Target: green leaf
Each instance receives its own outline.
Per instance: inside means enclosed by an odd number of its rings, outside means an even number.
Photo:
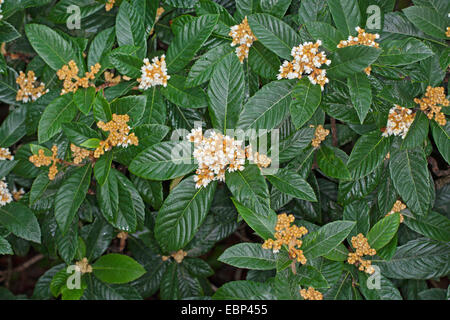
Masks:
[[[295,172],[283,169],[279,169],[278,172],[273,175],[266,176],[273,186],[282,192],[296,198],[308,201],[312,201],[316,202],[317,200],[313,189],[300,175]]]
[[[260,76],[267,79],[275,79],[278,73],[280,65],[280,61],[277,55],[272,52],[258,42],[254,42],[249,52],[248,62],[251,68],[251,70]]]
[[[329,253],[341,243],[349,234],[357,223],[353,221],[334,221],[323,226],[319,229],[306,235],[303,240],[302,249],[304,254],[307,259],[313,259],[325,255]]]
[[[63,65],[67,65],[72,59],[76,62],[78,67],[83,70],[83,65],[78,58],[79,49],[71,42],[52,29],[44,25],[34,24],[27,24],[25,27],[25,32],[29,41],[33,48],[38,54],[52,69],[56,71],[62,68]]]
[[[38,132],[39,143],[43,143],[49,140],[62,130],[61,129],[62,123],[66,122],[70,122],[75,116],[77,112],[77,108],[74,103],[72,94],[68,93],[54,100],[51,104],[47,106],[39,121]]]
[[[417,112],[413,122],[410,127],[406,136],[403,140],[401,144],[401,148],[412,149],[419,146],[423,144],[428,135],[429,126],[428,125],[429,121],[426,115],[422,112]]]
[[[373,249],[378,250],[382,248],[390,242],[397,232],[400,222],[400,216],[398,213],[394,213],[385,217],[376,223],[371,229],[367,235],[368,242]]]
[[[315,267],[307,265],[303,265],[298,271],[297,275],[298,281],[301,286],[310,287],[310,286],[316,289],[321,288],[325,288],[329,287],[329,285],[327,281],[320,271],[315,268]]]
[[[440,153],[447,163],[448,164],[450,164],[450,123],[448,120],[445,126],[441,126],[436,123],[433,121],[431,121],[431,126],[433,138]]]
[[[198,87],[192,88],[185,88],[186,78],[178,75],[172,75],[170,80],[168,82],[167,87],[163,88],[161,91],[165,98],[171,102],[181,107],[186,108],[204,108],[208,106],[208,100],[206,95],[202,88]]]
[[[71,175],[63,181],[56,195],[55,202],[55,218],[58,225],[63,234],[66,233],[72,223],[79,208],[85,197],[90,185],[92,168],[89,164],[75,169]]]
[[[16,79],[18,76],[17,72],[14,69],[7,67],[7,73],[5,74],[0,74],[0,101],[1,101],[8,104],[15,104],[18,102],[16,101],[17,91],[18,86],[16,83]]]
[[[182,142],[168,141],[156,144],[146,149],[138,155],[131,163],[129,167],[130,172],[141,178],[156,180],[167,180],[176,178],[188,174],[196,169],[197,165],[193,164],[193,158],[191,150],[191,143],[187,141]]]
[[[107,181],[103,186],[97,185],[97,198],[101,212],[105,218],[110,224],[119,229],[128,232],[134,232],[139,224],[143,224],[145,217],[145,206],[143,201],[133,184],[121,172],[111,168]]]
[[[291,0],[261,0],[260,6],[262,11],[269,14],[281,19],[285,14],[291,4]]]
[[[41,243],[41,232],[39,224],[37,219],[33,212],[27,207],[20,203],[12,202],[4,206],[0,207],[0,224],[9,231],[18,237],[31,241],[38,243]]]
[[[446,242],[450,242],[450,220],[446,217],[432,210],[429,214],[424,217],[416,217],[404,216],[405,223],[410,229],[427,237],[439,241]]]
[[[27,133],[26,129],[27,109],[24,107],[13,110],[9,113],[7,117],[3,121],[0,127],[0,146],[5,148],[9,147],[21,139]]]
[[[359,73],[372,64],[379,56],[382,50],[372,47],[365,46],[359,45],[355,45],[337,49],[330,59],[332,61],[327,71],[327,75],[331,78],[346,78],[356,73]]]
[[[88,115],[90,111],[95,98],[96,92],[95,88],[94,87],[90,87],[86,89],[82,88],[78,89],[73,96],[73,99],[75,104],[81,112],[82,112],[86,115]]]
[[[422,41],[414,38],[407,38],[402,40],[394,40],[387,42],[383,49],[383,53],[379,56],[378,63],[383,65],[396,66],[406,65],[414,63],[425,59],[434,54]]]
[[[329,24],[324,22],[314,21],[310,21],[306,25],[308,31],[314,39],[320,39],[322,42],[322,46],[326,49],[331,52],[336,51],[337,47],[341,40],[345,39],[341,32]],[[304,0],[302,3],[303,4]]]
[[[239,114],[241,111],[244,98],[244,71],[236,55],[229,55],[216,65],[210,81],[208,90],[209,104],[209,111],[212,123],[214,128],[223,132],[226,134],[226,129],[234,129],[238,120]]]
[[[99,147],[100,145],[101,140],[97,138],[93,138],[89,139],[80,144],[81,147],[86,148],[94,149]]]
[[[123,97],[116,99],[112,102],[110,106],[111,108],[111,112],[119,115],[128,114],[131,120],[128,123],[131,128],[139,124],[144,114],[146,105],[146,101],[147,97],[145,95],[133,96],[129,96]]]
[[[362,125],[366,116],[369,111],[372,100],[372,95],[370,83],[368,78],[365,73],[357,73],[347,78],[347,86],[348,84],[351,100],[353,105],[358,114],[361,123]]]
[[[395,188],[400,196],[405,202],[408,208],[414,213],[421,216],[425,216],[428,212],[431,204],[431,200],[429,174],[427,167],[427,161],[423,152],[421,149],[415,149],[411,150],[392,150],[389,165],[391,178]]]
[[[141,68],[143,64],[142,60],[127,53],[120,52],[116,51],[112,51],[109,55],[109,60],[116,69],[122,74],[128,76],[132,78],[137,78],[141,76]]]
[[[443,243],[424,238],[420,238],[408,242],[403,245],[398,247],[394,256],[388,261],[373,261],[374,264],[380,266],[382,274],[387,277],[397,279],[425,279],[438,278],[447,275],[450,271],[449,263],[450,253],[450,247],[447,243]]]
[[[380,275],[380,279],[379,288],[375,287],[368,288],[368,283],[374,284],[369,279],[370,275],[363,272],[358,272],[358,277],[360,285],[360,290],[361,292],[367,300],[402,300],[402,297],[399,291],[393,283],[388,279],[382,275]]]
[[[76,145],[81,146],[85,142],[90,139],[100,139],[101,137],[98,132],[92,129],[88,126],[82,123],[76,122],[72,122],[68,123],[62,123],[61,127],[65,135],[70,141]]]
[[[137,279],[145,273],[145,269],[138,263],[135,260],[128,256],[120,254],[111,253],[103,256],[98,259],[92,266],[94,275],[99,279],[104,282],[108,283],[119,284],[127,283]]]
[[[172,74],[184,68],[192,59],[203,44],[210,36],[218,20],[219,15],[204,15],[185,24],[182,31],[177,34],[169,46],[167,53],[167,63],[168,73]]]
[[[270,284],[250,281],[245,281],[237,281],[227,282],[214,293],[213,298],[215,300],[274,300],[275,297]]]
[[[391,139],[382,136],[380,131],[375,131],[360,137],[353,148],[348,161],[347,165],[353,178],[358,179],[368,175],[378,167],[385,157],[389,150]]]
[[[445,32],[446,28],[448,25],[446,19],[441,16],[441,13],[431,8],[425,7],[416,6],[412,6],[402,10],[407,18],[419,29],[427,34],[437,38],[443,39],[447,39]],[[444,14],[448,14],[445,11]]]
[[[96,63],[100,63],[102,67],[106,67],[107,63],[107,57],[115,42],[115,28],[111,27],[100,32],[94,37],[90,46],[87,58],[88,66],[92,66],[96,64]]]
[[[261,244],[255,243],[240,243],[229,248],[217,259],[220,261],[229,264],[235,267],[240,268],[259,270],[271,270],[276,268],[276,257],[272,250],[267,250],[262,248]]]
[[[94,101],[93,109],[93,113],[96,120],[97,121],[99,121],[108,122],[112,120],[112,114],[110,105],[106,99],[105,98],[102,91],[100,91],[97,95]]]
[[[108,177],[111,167],[113,155],[113,152],[106,152],[105,154],[101,156],[95,164],[94,169],[94,175],[96,180],[99,184],[101,186],[105,183],[108,178]]]
[[[241,204],[233,198],[232,199],[234,204],[240,215],[245,221],[261,238],[266,239],[273,237],[277,220],[277,215],[273,210],[269,209],[264,213],[255,212],[254,210],[246,207]]]
[[[2,237],[0,237],[0,255],[13,255],[14,253],[11,246],[7,240]]]
[[[259,13],[248,16],[248,22],[252,31],[257,38],[265,47],[284,59],[291,60],[291,51],[293,47],[300,44],[300,38],[296,32],[287,24],[281,20],[271,15],[264,13]]]
[[[345,38],[356,33],[355,27],[360,26],[361,17],[358,2],[353,0],[327,0],[328,6],[332,15],[338,30],[342,32]]]
[[[116,35],[118,42],[119,46],[130,45],[139,48],[137,54],[142,60],[145,56],[147,51],[146,36],[146,31],[142,19],[142,17],[135,7],[128,3],[129,2],[124,1],[120,6],[119,11],[116,17]]]
[[[310,82],[308,78],[302,78],[297,84],[294,88],[292,93],[293,99],[290,105],[290,109],[291,119],[293,123],[297,129],[302,127],[305,123],[309,121],[317,109],[320,104],[321,100],[321,88],[319,85],[315,85]]]
[[[286,80],[280,81],[273,81],[263,87],[252,96],[244,106],[238,120],[237,128],[245,130],[250,129],[272,129],[278,126],[286,116],[292,99],[291,94],[295,85],[295,82]]]
[[[51,180],[49,180],[48,175],[46,172],[42,172],[44,173],[39,174],[33,182],[30,192],[29,201],[30,206],[34,204],[35,202],[39,200],[44,193],[51,182]]]
[[[0,21],[0,43],[3,43],[10,42],[17,39],[21,37],[21,35],[12,25],[5,21]]]
[[[195,235],[209,211],[217,184],[214,182],[205,187],[196,188],[196,183],[192,176],[184,180],[175,187],[164,202],[157,216],[155,226],[155,237],[165,252],[171,252],[176,251],[184,247]]]
[[[189,88],[197,86],[207,81],[209,81],[217,64],[227,57],[234,54],[234,48],[227,43],[216,47],[210,50],[198,59],[191,68],[185,84],[185,88]]]
[[[351,180],[351,175],[346,165],[341,158],[336,155],[336,149],[329,147],[325,145],[321,145],[317,152],[317,162],[319,167],[327,176],[338,179]]]
[[[255,165],[249,165],[242,171],[226,172],[225,177],[225,181],[231,192],[238,202],[247,207],[252,209],[256,212],[263,213],[270,207],[269,200],[269,193],[267,185],[264,178],[261,173],[261,170]]]
[[[348,239],[351,239],[352,236],[356,236],[357,234],[361,233],[365,235],[369,232],[370,224],[370,216],[369,214],[370,210],[367,204],[364,200],[359,201],[355,201],[345,206],[343,214],[343,219],[349,221],[355,221],[356,223],[355,228],[349,233]]]

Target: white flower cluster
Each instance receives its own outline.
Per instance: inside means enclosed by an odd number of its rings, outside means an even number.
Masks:
[[[0,160],[14,160],[14,156],[12,155],[11,154],[9,149],[7,148],[0,148]]]
[[[233,39],[231,45],[233,47],[238,46],[235,51],[237,56],[242,64],[244,59],[248,58],[250,47],[252,46],[253,42],[257,40],[257,39],[251,30],[246,16],[241,24],[237,25],[231,26],[229,34]]]
[[[316,43],[308,42],[301,44],[297,47],[292,47],[291,54],[294,58],[292,62],[286,61],[280,66],[278,77],[277,75],[278,80],[285,78],[290,79],[301,79],[303,74],[307,74],[309,79],[312,84],[319,84],[323,91],[325,84],[329,82],[328,78],[326,76],[326,70],[321,68],[323,64],[330,65],[331,60],[327,59],[326,54],[318,49],[322,44],[321,40],[317,40]]]
[[[228,136],[225,136],[219,133],[213,132],[207,137],[203,136],[202,129],[198,128],[199,129],[192,129],[191,133],[187,136],[187,139],[194,143],[194,151],[193,155],[199,164],[195,178],[197,189],[203,186],[205,187],[212,181],[224,181],[226,169],[229,172],[240,171],[244,170],[245,158],[245,151],[241,148],[242,142]]]
[[[8,188],[8,186],[6,182],[4,181],[4,177],[1,181],[0,179],[0,206],[3,206],[11,202],[12,202],[13,198]]]
[[[161,58],[154,57],[151,64],[148,58],[143,59],[144,64],[141,68],[141,74],[142,72],[141,78],[137,79],[140,83],[139,88],[143,90],[147,90],[149,88],[153,86],[160,85],[167,86],[167,81],[171,78],[167,73],[167,69],[165,59],[165,55],[162,55]]]
[[[386,128],[383,134],[385,137],[393,135],[401,136],[403,140],[406,136],[412,123],[413,123],[415,116],[415,112],[413,114],[411,109],[401,107],[401,106],[396,105],[390,109]]]
[[[380,38],[379,34],[374,34],[366,33],[364,29],[363,29],[358,26],[354,29],[358,32],[358,37],[354,37],[350,35],[347,40],[341,40],[337,47],[340,48],[355,45],[362,45],[374,47],[379,48],[379,45],[375,40]]]

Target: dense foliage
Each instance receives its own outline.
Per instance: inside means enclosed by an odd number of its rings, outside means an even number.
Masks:
[[[0,35],[0,105],[3,120],[0,129],[0,267],[0,298],[67,299],[271,299],[450,299],[447,276],[450,271],[450,134],[448,88],[450,5],[449,0],[279,0],[1,0]],[[37,265],[45,269],[27,293],[13,288],[16,277]]]

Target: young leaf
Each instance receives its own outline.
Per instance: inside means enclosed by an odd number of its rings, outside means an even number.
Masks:
[[[267,250],[262,248],[261,244],[253,243],[240,243],[229,248],[217,259],[220,261],[229,264],[238,268],[242,268],[258,270],[270,270],[276,268],[276,256],[271,250]]]
[[[94,275],[103,282],[117,284],[127,283],[137,279],[145,273],[145,269],[138,263],[133,259],[125,255],[112,253],[103,256],[98,259],[92,266]]]
[[[373,249],[378,250],[382,248],[390,242],[397,232],[400,222],[400,215],[397,213],[386,216],[375,224],[371,229],[367,235],[368,242]]]

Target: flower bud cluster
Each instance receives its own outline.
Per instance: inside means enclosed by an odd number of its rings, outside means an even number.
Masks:
[[[177,263],[181,263],[187,255],[187,252],[186,252],[181,249],[179,251],[175,252],[174,252],[169,256],[163,256],[161,257],[163,261],[166,261],[170,259],[171,256]]]
[[[14,160],[14,156],[13,156],[8,148],[0,148],[0,160]]]
[[[329,134],[331,132],[327,129],[323,129],[325,128],[321,125],[318,125],[316,128],[314,137],[312,140],[311,144],[314,148],[318,148],[320,145],[322,141],[324,141]],[[310,127],[315,127],[312,125],[310,125]]]
[[[390,212],[387,213],[386,216],[396,213],[400,213],[402,210],[406,209],[406,205],[402,202],[403,201],[397,200],[394,205]],[[401,224],[404,220],[404,218],[402,214],[400,214],[400,222]]]
[[[277,220],[277,224],[275,228],[275,239],[269,239],[264,242],[262,246],[265,249],[272,249],[274,253],[278,253],[281,248],[283,244],[288,246],[289,254],[290,259],[296,260],[302,264],[306,264],[307,260],[300,248],[303,242],[298,238],[300,238],[308,233],[308,231],[305,227],[301,226],[299,227],[295,224],[291,226],[295,219],[294,215],[287,215],[286,213],[278,214]]]
[[[406,136],[412,123],[413,123],[415,117],[415,113],[413,113],[411,109],[405,108],[398,105],[394,105],[394,107],[390,109],[387,123],[386,128],[383,134],[385,137],[393,135],[401,136],[403,140]]]
[[[280,67],[279,73],[277,77],[279,80],[284,78],[291,79],[301,79],[303,74],[308,75],[308,78],[312,84],[319,84],[323,91],[325,84],[329,82],[328,78],[326,76],[326,69],[320,69],[323,64],[330,65],[331,60],[327,59],[326,55],[323,50],[319,52],[319,47],[322,43],[321,40],[317,40],[316,43],[308,42],[301,44],[297,47],[293,47],[291,54],[294,58],[291,62],[285,61]]]
[[[449,101],[446,97],[443,87],[434,87],[428,86],[425,94],[422,99],[415,98],[414,102],[420,105],[420,108],[427,116],[430,119],[434,118],[437,123],[443,127],[446,123],[446,118],[444,114],[441,110],[443,105],[445,107],[449,106]]]
[[[236,49],[236,54],[241,63],[243,63],[244,59],[248,57],[249,52],[251,45],[252,47],[253,42],[257,40],[256,36],[252,32],[248,23],[247,17],[245,17],[241,24],[232,26],[229,35],[233,38],[231,45],[233,47],[239,45]]]
[[[116,0],[107,0],[105,6],[105,10],[108,12],[114,7],[115,1]]]
[[[130,119],[128,114],[121,115],[113,114],[112,116],[112,120],[106,123],[100,120],[97,124],[98,127],[109,134],[106,140],[100,141],[100,145],[94,152],[94,157],[98,158],[113,147],[118,146],[126,148],[130,145],[134,145],[137,146],[139,142],[138,138],[136,137],[134,133],[130,133],[131,128],[127,124]]]
[[[90,67],[91,72],[86,72],[84,77],[80,78],[78,75],[79,70],[77,65],[76,65],[75,61],[71,60],[68,65],[64,65],[61,69],[57,71],[57,75],[60,80],[64,80],[63,84],[63,88],[61,92],[61,96],[69,92],[76,92],[79,87],[87,88],[90,87],[89,80],[94,80],[96,75],[100,70],[101,66],[98,62],[93,66]]]
[[[43,95],[49,92],[49,89],[45,89],[45,84],[43,83],[38,84],[36,81],[37,79],[33,71],[28,71],[27,75],[20,70],[20,73],[15,82],[19,85],[20,89],[17,91],[16,100],[26,103],[37,100],[39,98]]]
[[[88,157],[93,156],[93,152],[92,151],[81,148],[73,144],[71,144],[70,149],[71,147],[72,155],[74,158],[74,160],[73,160],[75,164],[80,164],[84,159]]]
[[[29,161],[33,163],[36,167],[46,166],[50,166],[48,176],[50,180],[54,180],[55,177],[58,172],[57,164],[61,160],[57,158],[58,148],[56,145],[53,145],[52,150],[52,156],[46,156],[44,153],[44,149],[39,149],[38,153],[37,155],[33,155],[29,157]]]
[[[79,269],[77,270],[83,274],[88,273],[92,273],[93,271],[93,269],[91,265],[89,265],[88,260],[85,256],[82,260],[76,262],[76,267]]]
[[[349,252],[347,260],[349,264],[359,265],[359,270],[370,274],[374,273],[375,269],[371,265],[371,261],[363,260],[363,255],[368,255],[372,256],[376,254],[376,250],[370,247],[370,246],[366,237],[360,232],[357,236],[353,236],[351,240],[352,245],[355,250],[355,253]]]
[[[322,293],[321,293],[313,288],[314,287],[310,287],[306,290],[307,289],[301,289],[300,292],[301,296],[306,300],[323,300],[323,296]]]
[[[0,179],[0,207],[5,205],[13,201],[13,197],[10,192],[7,184],[4,180],[4,177],[1,181]]]

